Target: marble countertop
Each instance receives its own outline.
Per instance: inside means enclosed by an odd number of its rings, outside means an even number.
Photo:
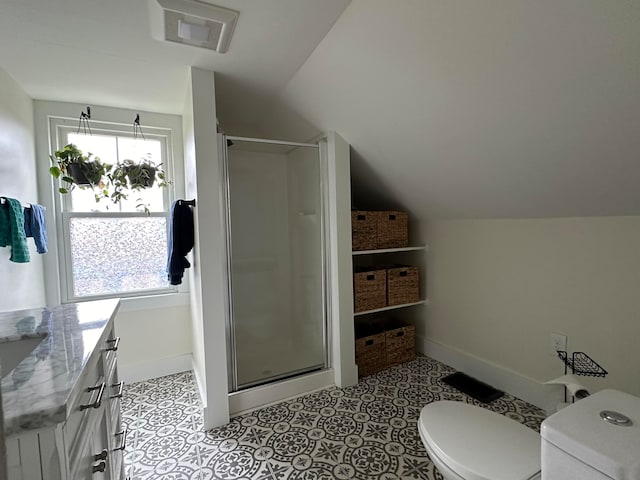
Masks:
[[[7,312],[0,312],[0,343],[29,338],[39,337],[44,338],[33,351],[9,373],[1,381],[5,436],[11,436],[26,431],[52,426],[67,420],[69,399],[76,393],[83,370],[99,342],[104,341],[119,305],[118,298]]]

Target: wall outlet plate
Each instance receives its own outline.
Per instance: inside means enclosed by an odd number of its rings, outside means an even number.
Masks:
[[[551,349],[550,354],[557,357],[557,351],[567,351],[567,336],[561,333],[551,332]]]

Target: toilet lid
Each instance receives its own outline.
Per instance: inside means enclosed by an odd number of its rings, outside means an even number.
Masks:
[[[461,402],[447,401],[438,401],[426,405],[422,410],[419,420],[419,428],[424,440],[448,467],[466,480],[528,480],[540,471],[540,451],[541,439],[537,432],[512,419],[480,407]]]

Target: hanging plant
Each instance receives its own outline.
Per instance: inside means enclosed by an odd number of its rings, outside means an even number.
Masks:
[[[105,187],[104,179],[110,171],[113,166],[101,162],[100,158],[94,156],[90,152],[86,155],[73,144],[68,144],[61,150],[56,151],[50,158],[53,164],[49,170],[50,174],[57,179],[61,179],[63,185],[58,188],[59,193],[66,194],[73,190],[77,186],[81,188],[104,189]]]
[[[138,162],[126,158],[122,163],[117,165],[111,176],[113,184],[121,189],[127,188],[136,191],[152,187],[157,179],[159,187],[166,187],[168,184],[164,171],[160,168],[162,164],[156,164],[147,157]]]
[[[49,170],[53,178],[60,179],[63,183],[57,190],[62,194],[68,194],[76,187],[93,189],[96,203],[106,199],[117,205],[122,200],[126,200],[130,192],[151,188],[154,184],[160,187],[166,187],[171,183],[167,181],[165,172],[161,168],[161,164],[156,164],[147,156],[142,158],[139,162],[127,159],[116,165],[104,163],[90,152],[86,155],[73,144],[69,144],[49,157],[54,165]],[[150,213],[149,206],[139,199],[136,208]]]
[[[155,184],[159,187],[166,187],[171,183],[167,181],[165,172],[161,168],[161,164],[155,164],[148,156],[143,158],[138,162],[128,159],[124,160],[107,173],[108,186],[96,195],[96,201],[106,198],[110,200],[114,203],[118,203],[122,200],[126,200],[131,191],[140,191],[151,187]],[[148,206],[140,197],[136,208],[143,210],[148,214],[150,213]]]

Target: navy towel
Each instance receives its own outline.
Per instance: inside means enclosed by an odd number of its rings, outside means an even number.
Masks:
[[[47,253],[47,235],[45,217],[45,208],[38,204],[32,204],[30,208],[24,208],[24,228],[26,236],[34,238],[36,249],[39,254]]]
[[[186,257],[187,253],[194,247],[194,226],[193,215],[190,205],[183,204],[181,200],[173,201],[171,208],[168,243],[168,256],[167,269],[168,279],[171,285],[178,285],[182,283],[183,274],[185,269],[191,266]]]

